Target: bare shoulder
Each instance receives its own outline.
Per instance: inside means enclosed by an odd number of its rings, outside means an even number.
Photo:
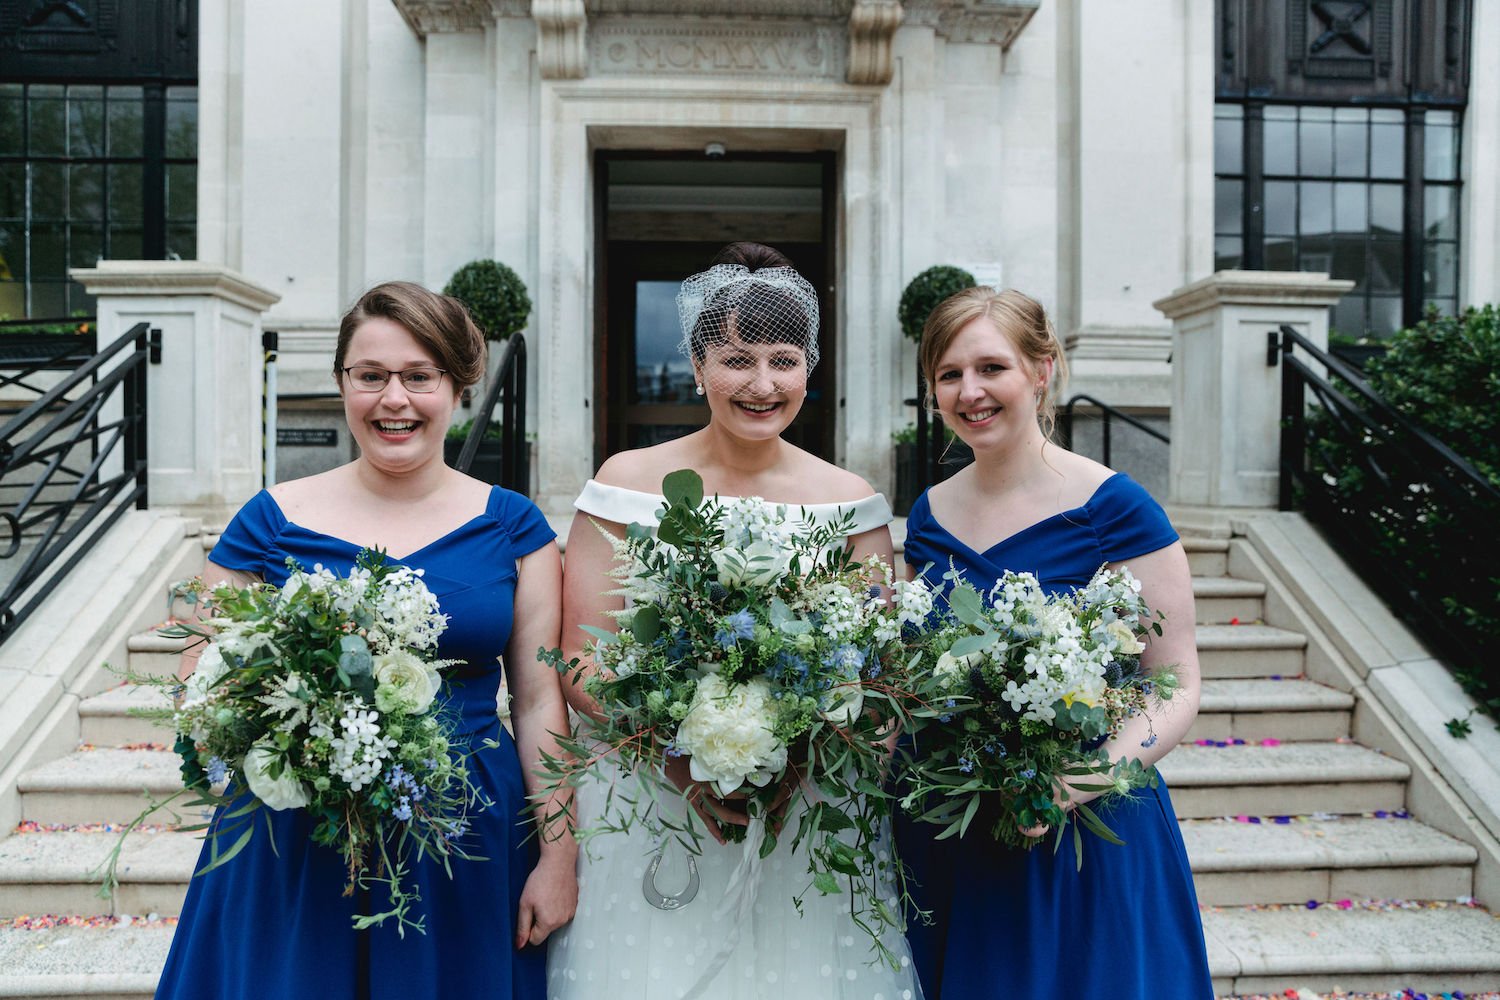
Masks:
[[[606,460],[595,473],[594,479],[601,484],[652,494],[660,493],[663,477],[674,471],[695,466],[690,448],[684,447],[683,438],[659,445],[617,453]]]
[[[1064,481],[1063,492],[1067,507],[1077,507],[1087,503],[1102,484],[1116,474],[1114,470],[1094,460],[1063,449],[1048,446],[1044,456],[1047,464],[1062,476]]]
[[[350,467],[346,465],[302,478],[280,482],[268,487],[268,491],[286,516],[296,521],[298,513],[312,507],[325,506],[328,497],[338,495],[347,489]]]
[[[809,495],[805,501],[810,503],[839,503],[863,500],[877,492],[865,479],[857,474],[828,462],[799,448],[791,447],[792,458],[788,463],[789,471],[797,483],[804,484]]]

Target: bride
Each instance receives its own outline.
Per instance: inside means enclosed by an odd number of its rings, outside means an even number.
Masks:
[[[574,921],[550,940],[548,1000],[595,998],[735,998],[911,1000],[919,996],[905,942],[895,935],[884,944],[897,956],[898,970],[875,960],[870,940],[849,914],[849,894],[825,896],[809,891],[808,858],[785,843],[762,861],[754,858],[759,837],[726,844],[721,829],[750,824],[742,802],[720,799],[706,786],[692,781],[679,757],[666,770],[685,797],[662,808],[693,809],[708,828],[701,856],[691,856],[673,838],[654,836],[639,823],[628,834],[612,833],[599,837],[579,858],[579,901]],[[817,361],[817,294],[780,253],[758,244],[734,244],[722,251],[715,266],[685,282],[678,298],[684,349],[711,414],[707,427],[669,443],[616,455],[605,462],[578,498],[565,560],[563,645],[568,657],[584,657],[585,625],[611,629],[622,598],[611,594],[612,547],[597,528],[622,536],[630,522],[655,527],[663,476],[686,467],[699,473],[709,494],[759,497],[816,521],[851,512],[855,521],[847,542],[856,559],[892,559],[889,504],[859,478],[780,439],[805,400],[809,375]],[[585,783],[576,793],[580,827],[599,821],[608,787],[636,780],[616,772]],[[598,713],[580,684],[563,684],[574,709],[584,716]],[[804,897],[800,914],[792,897]]]

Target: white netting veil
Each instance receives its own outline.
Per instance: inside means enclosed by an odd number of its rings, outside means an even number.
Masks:
[[[719,264],[684,281],[676,299],[683,335],[679,347],[710,386],[720,392],[766,394],[805,384],[818,359],[819,305],[816,291],[793,267],[763,267],[753,272],[741,264]]]

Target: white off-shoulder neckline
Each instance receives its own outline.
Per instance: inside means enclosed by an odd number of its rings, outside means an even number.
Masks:
[[[619,524],[636,523],[653,529],[658,522],[656,515],[664,502],[664,496],[601,483],[590,478],[574,503],[576,509],[588,515]],[[789,517],[817,522],[829,522],[845,513],[854,517],[850,534],[855,535],[878,528],[891,522],[894,513],[883,494],[876,493],[859,500],[816,504],[799,504],[764,501],[768,506],[786,506]]]

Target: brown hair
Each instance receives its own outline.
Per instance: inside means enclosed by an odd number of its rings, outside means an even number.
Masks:
[[[752,272],[763,268],[774,267],[795,268],[789,258],[781,252],[767,245],[749,241],[738,241],[726,245],[718,251],[710,263],[710,266],[722,264],[737,264],[745,267]]]
[[[942,301],[926,319],[919,349],[919,364],[925,384],[925,398],[931,400],[938,365],[960,330],[976,318],[987,317],[1021,354],[1030,375],[1035,376],[1045,370],[1047,360],[1052,360],[1052,373],[1038,402],[1038,416],[1043,434],[1050,439],[1055,428],[1056,404],[1067,378],[1066,358],[1053,326],[1039,302],[1013,288],[998,292],[991,287],[980,286],[963,290]]]
[[[484,374],[486,354],[484,338],[464,306],[455,298],[433,292],[414,282],[394,281],[380,284],[366,291],[341,320],[333,364],[335,380],[340,379],[352,336],[361,324],[373,318],[384,318],[401,326],[435,357],[439,366],[447,372],[456,391],[476,384]]]

